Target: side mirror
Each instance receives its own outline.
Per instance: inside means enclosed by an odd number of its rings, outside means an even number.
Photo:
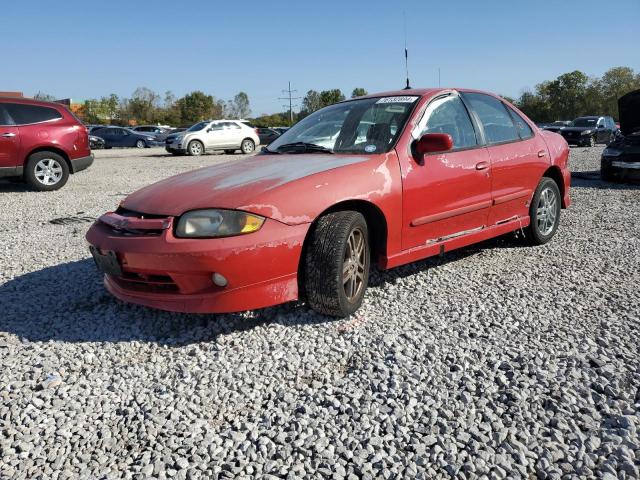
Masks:
[[[603,124],[601,124],[596,127],[599,129],[601,129],[605,127]]]
[[[420,139],[415,142],[415,152],[420,158],[421,163],[425,154],[440,152],[445,152],[451,150],[453,147],[453,140],[450,134],[442,133],[425,133]]]

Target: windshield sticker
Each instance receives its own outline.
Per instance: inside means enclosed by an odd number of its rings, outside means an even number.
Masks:
[[[366,153],[371,153],[376,151],[376,145],[366,145],[364,149]]]
[[[385,97],[381,98],[376,102],[377,104],[400,103],[413,103],[420,97],[416,96],[394,96],[392,97]]]

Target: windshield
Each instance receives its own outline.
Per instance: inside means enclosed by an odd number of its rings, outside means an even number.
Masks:
[[[209,122],[205,121],[204,122],[200,122],[193,125],[189,128],[188,127],[187,131],[192,132],[201,130],[206,127],[205,126],[209,124]]]
[[[596,125],[597,119],[598,118],[593,118],[581,117],[583,118],[578,118],[573,121],[572,124],[575,127],[592,127]]]
[[[271,152],[286,151],[291,144],[317,146],[334,152],[351,153],[384,153],[391,149],[410,115],[419,96],[393,96],[362,99],[340,103],[322,109],[303,119],[270,144],[267,150]]]

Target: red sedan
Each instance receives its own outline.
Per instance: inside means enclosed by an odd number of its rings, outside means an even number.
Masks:
[[[303,119],[255,157],[212,166],[171,177],[133,193],[114,211],[100,217],[86,235],[108,291],[122,300],[161,309],[184,312],[230,312],[259,308],[303,298],[317,312],[340,317],[351,314],[359,308],[366,290],[371,261],[383,270],[522,229],[531,245],[547,243],[559,226],[560,210],[569,206],[568,145],[560,135],[540,130],[516,108],[493,94],[463,89],[414,89],[370,95],[329,106]]]

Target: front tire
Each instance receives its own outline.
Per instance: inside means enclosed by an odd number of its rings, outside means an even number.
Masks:
[[[188,153],[193,156],[199,156],[203,154],[204,152],[204,146],[201,141],[196,140],[192,140],[188,145]]]
[[[304,288],[307,300],[312,309],[322,314],[342,318],[352,314],[361,306],[368,283],[370,266],[370,257],[369,240],[367,224],[361,213],[353,211],[344,211],[325,215],[318,220],[308,239],[304,261]]]
[[[141,140],[137,140],[135,145],[137,149],[138,148],[144,148],[146,147],[146,143],[145,141],[140,139]]]
[[[69,176],[69,168],[67,163],[63,157],[56,153],[44,151],[42,152],[37,152],[29,156],[24,173],[25,180],[32,189],[39,191],[51,191],[59,189],[65,185]]]
[[[590,136],[587,146],[592,147],[596,146],[596,141],[594,136]]]
[[[241,150],[243,154],[249,154],[254,152],[255,150],[255,142],[252,140],[247,138],[243,140],[241,146]]]
[[[527,227],[526,236],[530,244],[535,245],[541,245],[547,243],[555,234],[559,225],[560,217],[561,201],[560,192],[558,186],[554,180],[547,177],[543,177],[538,186],[534,194],[530,207],[530,225]]]

